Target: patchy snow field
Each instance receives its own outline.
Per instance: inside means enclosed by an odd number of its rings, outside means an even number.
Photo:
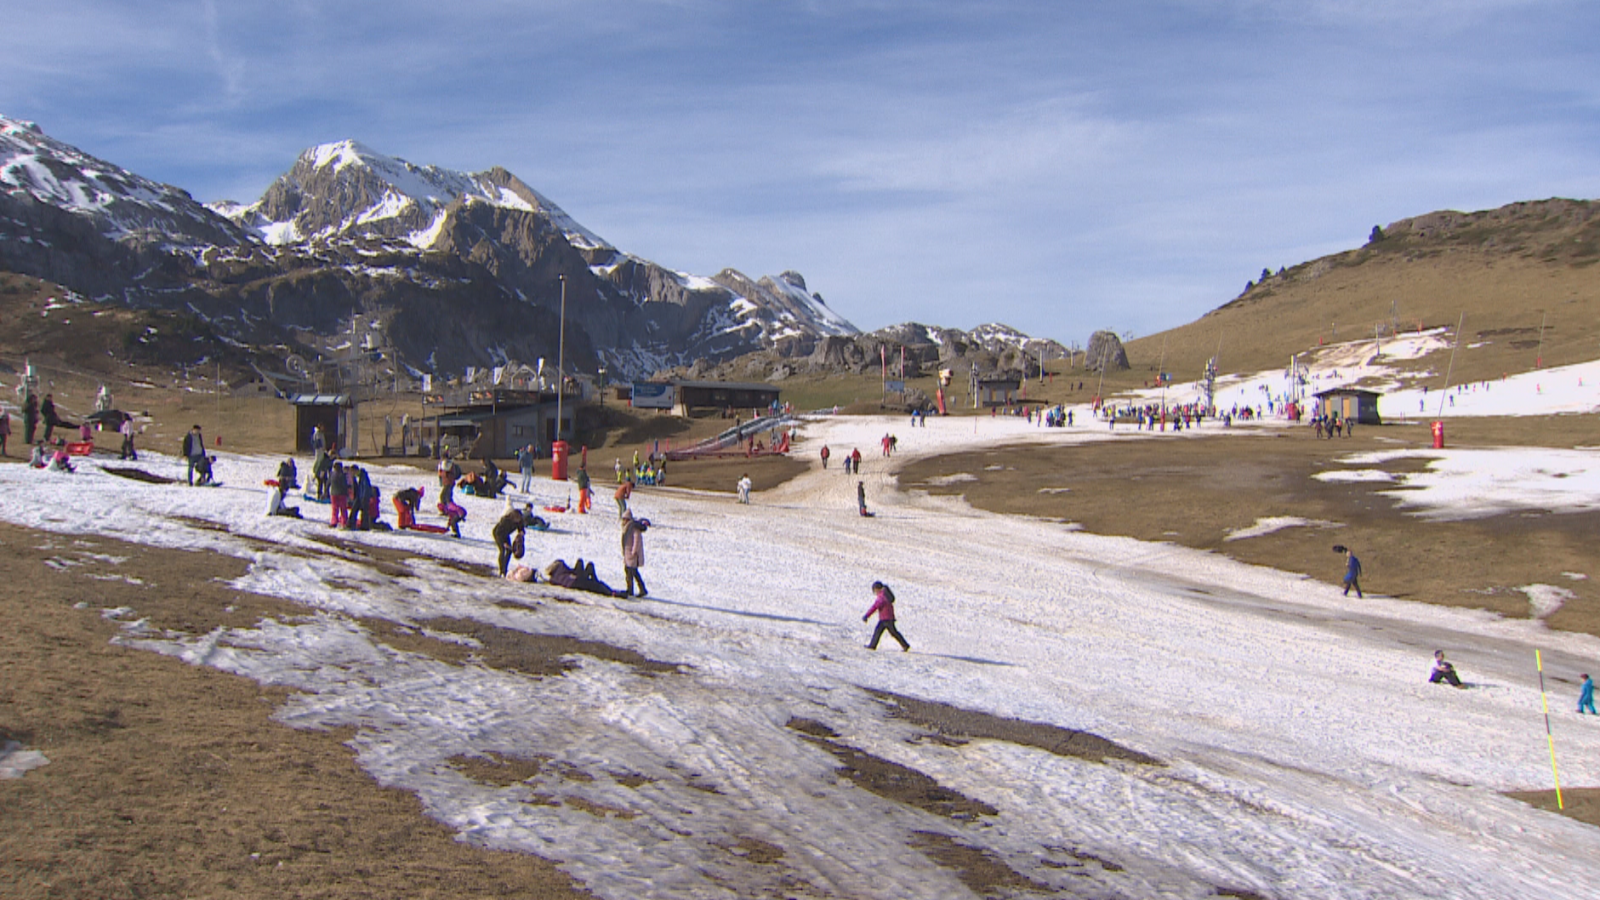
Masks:
[[[876,442],[892,430],[904,455],[1015,443],[1108,440],[1104,424],[1043,430],[1016,419],[935,419],[915,430],[903,419],[838,418],[810,421],[797,453],[815,461],[819,444],[862,449],[871,519],[855,515],[855,478],[819,469],[739,506],[731,496],[641,488],[633,505],[657,525],[647,534],[649,600],[620,600],[477,577],[429,560],[493,562],[488,532],[502,504],[467,497],[466,541],[416,534],[354,533],[352,541],[416,553],[415,578],[390,578],[310,538],[330,534],[324,522],[263,518],[263,488],[278,460],[222,455],[216,490],[141,483],[107,475],[92,461],[73,476],[0,466],[0,518],[30,527],[226,553],[252,561],[238,588],[298,600],[317,612],[303,619],[179,639],[129,624],[129,643],[299,691],[278,716],[294,728],[355,727],[358,762],[380,782],[416,792],[430,813],[475,843],[553,858],[601,898],[966,897],[972,890],[914,846],[924,831],[982,850],[1060,896],[1202,898],[1223,889],[1294,898],[1592,898],[1600,881],[1600,829],[1532,809],[1497,792],[1552,785],[1533,650],[1543,650],[1546,674],[1569,678],[1600,663],[1600,640],[1471,611],[1339,596],[1337,588],[1179,547],[1098,536],[1040,521],[980,513],[955,500],[894,492]],[[517,630],[607,642],[683,668],[680,674],[654,674],[588,658],[564,676],[537,678],[390,649],[349,616],[413,622],[450,615]],[[1165,763],[1089,762],[993,739],[951,746],[894,717],[869,689],[1092,732]],[[912,769],[999,811],[976,819],[945,818],[882,798],[837,775],[838,760],[785,724],[795,717],[826,723],[844,744]],[[1547,450],[1475,455],[1433,450],[1450,479],[1412,484],[1406,496],[1432,510],[1514,507]],[[604,496],[593,516],[556,515],[552,532],[529,535],[529,561],[590,557],[613,585],[622,582],[616,521]],[[1600,786],[1600,722],[1571,714],[1569,696],[1550,701],[1563,782]],[[892,585],[911,652],[864,650],[872,580]],[[527,784],[502,787],[471,780],[446,760],[489,753],[551,760]],[[1432,649],[1447,648],[1471,690],[1426,684]],[[434,482],[410,469],[374,470],[386,499],[401,486]],[[754,839],[783,851],[765,865],[736,850]],[[1600,500],[1591,479],[1559,478],[1587,506]],[[182,478],[178,461],[149,454],[141,468]],[[567,485],[540,482],[544,502],[565,500]]]

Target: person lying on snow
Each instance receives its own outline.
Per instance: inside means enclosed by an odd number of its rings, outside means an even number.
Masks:
[[[615,597],[621,594],[596,577],[594,564],[579,558],[573,566],[569,566],[563,561],[558,559],[547,565],[544,571],[545,580],[551,584],[572,589]]]

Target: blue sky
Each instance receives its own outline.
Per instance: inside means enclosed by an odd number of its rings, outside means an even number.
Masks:
[[[617,247],[680,270],[709,275],[729,265],[755,277],[794,268],[841,314],[866,330],[910,319],[961,328],[998,320],[1037,335],[1082,343],[1096,327],[1143,335],[1187,322],[1234,297],[1258,272],[1362,244],[1371,226],[1438,209],[1484,209],[1519,200],[1600,195],[1600,8],[1593,3],[1522,0],[1183,0],[938,2],[738,0],[459,2],[120,2],[0,3],[8,33],[0,114],[37,121],[52,136],[205,199],[253,200],[309,145],[350,138],[411,161],[471,171],[503,165]]]

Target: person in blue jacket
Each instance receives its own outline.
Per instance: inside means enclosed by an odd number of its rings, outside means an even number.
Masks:
[[[1333,549],[1337,552],[1343,553],[1346,558],[1346,571],[1343,578],[1343,595],[1347,596],[1352,588],[1356,591],[1358,598],[1363,598],[1363,594],[1359,584],[1359,578],[1362,572],[1362,567],[1360,561],[1349,548],[1342,545],[1336,545]]]
[[[1596,709],[1594,703],[1594,686],[1591,677],[1587,674],[1583,674],[1578,701],[1578,713],[1583,714],[1586,708],[1590,715],[1596,714]]]

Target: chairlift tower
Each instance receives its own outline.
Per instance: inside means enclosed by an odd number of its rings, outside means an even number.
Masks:
[[[1307,384],[1308,366],[1300,361],[1300,354],[1291,355],[1289,366],[1285,374],[1289,383],[1287,393],[1289,401],[1299,407],[1303,406],[1303,401]]]
[[[1216,412],[1215,401],[1215,385],[1217,374],[1217,359],[1214,355],[1206,364],[1204,382],[1205,408],[1207,414],[1214,416]]]

